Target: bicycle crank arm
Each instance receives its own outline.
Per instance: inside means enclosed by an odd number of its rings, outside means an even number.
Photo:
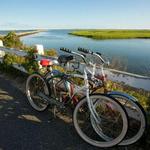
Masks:
[[[61,108],[65,108],[65,107],[62,103],[51,97],[51,98],[44,94],[45,93],[40,92],[39,91],[38,96],[42,98],[47,102],[50,104],[53,104],[59,106]]]

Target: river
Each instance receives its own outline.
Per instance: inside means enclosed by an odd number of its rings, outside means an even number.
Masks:
[[[59,51],[60,46],[61,47],[65,47],[70,49],[75,50],[79,47],[87,48],[95,51],[99,51],[100,52],[106,56],[112,61],[111,64],[117,69],[121,70],[142,75],[150,76],[150,39],[124,39],[118,40],[120,39],[110,40],[94,40],[89,38],[73,36],[74,35],[71,35],[67,34],[73,30],[64,30],[60,29],[58,30],[48,30],[44,32],[40,32],[40,33],[23,37],[21,39],[24,43],[29,45],[42,44],[44,45],[44,48],[48,49],[53,48]]]

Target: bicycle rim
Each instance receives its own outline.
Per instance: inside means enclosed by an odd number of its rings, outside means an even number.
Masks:
[[[90,113],[87,106],[86,98],[85,98],[78,103],[74,111],[73,118],[75,128],[77,132],[83,140],[84,140],[90,144],[99,147],[111,147],[117,144],[122,141],[126,134],[128,127],[128,122],[125,111],[124,110],[120,104],[114,100],[104,95],[100,94],[92,94],[91,96],[90,94],[90,99],[98,99],[99,103],[106,100],[107,101],[112,102],[112,104],[114,104],[119,111],[122,119],[122,127],[119,135],[117,135],[117,137],[108,141],[106,141],[99,136],[95,131],[92,124],[90,123],[92,123],[90,119]],[[101,124],[105,122],[104,121],[102,117],[103,114],[104,116],[104,112],[99,112],[101,116],[102,121],[100,125],[103,125]],[[102,132],[104,130],[103,126],[100,126]],[[115,130],[114,129],[111,125],[111,130]],[[110,122],[109,125],[107,123],[107,128],[108,126],[110,127]],[[85,130],[87,127],[87,132],[85,132]],[[107,133],[105,132],[104,134],[108,134],[108,131]],[[107,117],[107,119],[108,123],[109,121]],[[108,129],[110,130],[110,128]],[[91,133],[88,133],[89,132]]]
[[[130,100],[129,98],[125,96],[120,94],[120,95],[114,94],[114,95],[110,93],[110,96],[114,97],[115,99],[119,101],[126,110],[128,116],[129,124],[128,130],[127,134],[125,138],[119,145],[128,145],[132,144],[136,142],[143,136],[146,126],[146,118],[144,110],[141,105],[137,102],[130,96]]]
[[[49,95],[49,92],[46,84],[43,78],[38,74],[33,74],[29,76],[26,82],[26,92],[27,98],[30,104],[35,110],[39,111],[43,111],[47,108],[48,104],[48,103],[37,94],[40,92],[41,92],[47,95]]]

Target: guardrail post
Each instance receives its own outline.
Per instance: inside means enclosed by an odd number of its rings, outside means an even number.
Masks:
[[[4,57],[5,56],[5,52],[4,51],[0,49],[0,59]],[[0,47],[5,47],[3,45],[3,41],[1,39],[0,41]],[[1,61],[2,61],[2,60],[1,59]]]
[[[44,49],[43,45],[37,44],[35,45],[35,49],[36,49],[38,54],[40,55],[44,55]]]
[[[0,47],[5,47],[3,46],[3,42],[4,41],[0,40]]]
[[[43,45],[39,44],[37,44],[36,43],[35,48],[37,52],[37,54],[42,55],[44,55],[44,49]],[[40,61],[38,61],[39,69],[43,68],[42,67],[40,64]]]

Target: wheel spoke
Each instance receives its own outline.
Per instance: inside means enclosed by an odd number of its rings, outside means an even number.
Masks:
[[[47,88],[46,84],[44,80],[41,76],[37,74],[32,74],[34,75],[30,75],[27,80],[26,87],[26,91],[29,91],[25,93],[27,93],[27,97],[30,103],[33,108],[39,111],[41,111],[45,109],[46,109],[46,108],[48,104],[45,100],[38,95],[39,92],[43,92],[41,93],[46,94],[45,92],[45,88]]]

